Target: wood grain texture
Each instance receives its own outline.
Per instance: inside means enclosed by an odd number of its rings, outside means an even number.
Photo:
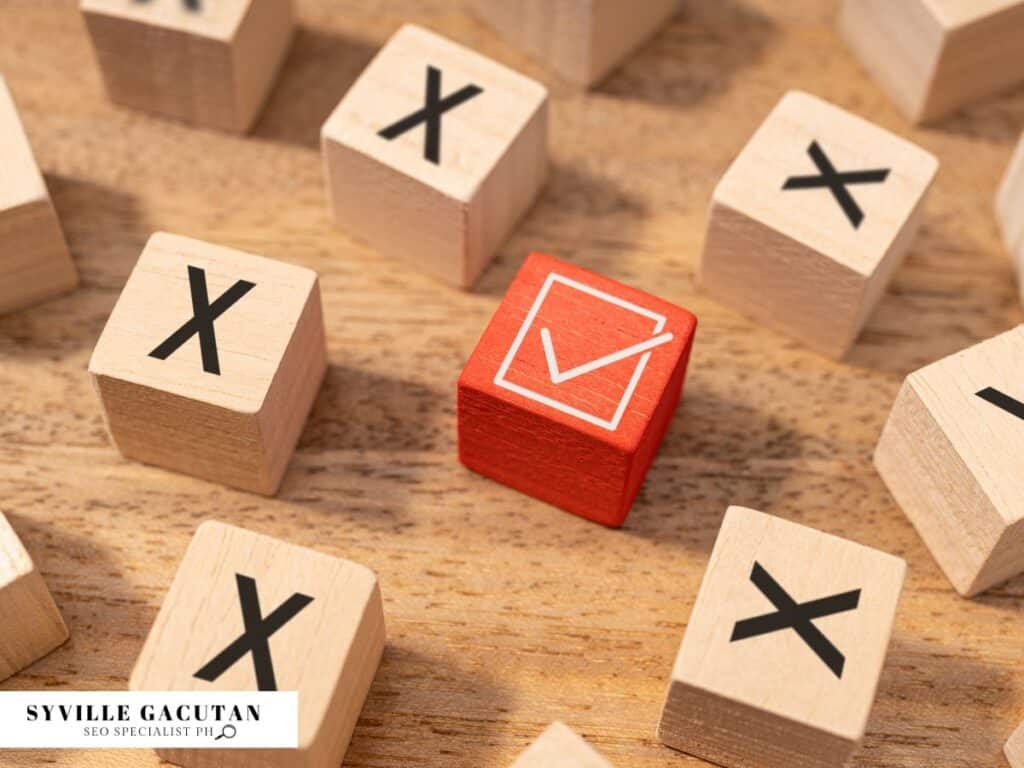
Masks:
[[[894,637],[864,744],[851,763],[859,768],[1003,767],[1002,747],[1024,714],[1024,577],[971,601],[959,600],[871,466],[871,455],[902,378],[913,369],[1023,322],[1011,264],[998,235],[991,202],[1024,123],[1024,92],[992,100],[925,130],[911,129],[847,52],[835,32],[836,3],[817,0],[725,0],[694,2],[598,89],[585,95],[561,85],[450,0],[365,0],[340,13],[335,0],[297,0],[299,32],[267,108],[249,139],[195,130],[107,103],[83,24],[72,0],[4,0],[0,58],[83,277],[83,288],[64,298],[0,320],[0,497],[8,517],[39,565],[73,633],[67,645],[1,686],[7,689],[123,689],[197,522],[210,516],[365,564],[380,575],[389,635],[384,658],[347,756],[353,768],[506,768],[552,720],[563,719],[618,768],[676,768],[702,765],[657,743],[655,732],[665,685],[725,510],[732,503],[757,508],[902,556],[910,566]],[[85,368],[93,346],[148,236],[159,228],[309,266],[320,272],[331,367],[279,496],[270,501],[122,460],[107,439]],[[555,510],[459,467],[455,443],[455,380],[514,274],[530,250],[546,251],[685,306],[702,319],[685,395],[626,527],[615,532]],[[451,290],[350,240],[333,226],[324,199],[319,127],[379,46],[405,21],[422,24],[551,86],[552,176],[536,205],[470,294]],[[832,363],[697,292],[693,280],[712,189],[772,106],[792,87],[809,91],[909,138],[943,161],[919,236],[845,364]],[[4,766],[156,767],[153,752],[4,752]]]

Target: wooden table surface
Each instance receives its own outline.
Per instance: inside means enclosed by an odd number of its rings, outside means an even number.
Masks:
[[[654,734],[666,681],[727,504],[748,505],[901,555],[909,562],[908,580],[869,732],[854,766],[1002,766],[1001,745],[1024,715],[1024,578],[969,601],[957,597],[871,467],[871,453],[902,377],[915,368],[1023,321],[1010,262],[996,235],[992,197],[1024,122],[1024,91],[997,98],[923,131],[909,126],[855,63],[834,31],[835,3],[818,0],[687,0],[684,12],[603,85],[587,94],[562,85],[450,0],[297,0],[300,28],[282,76],[252,136],[241,138],[206,132],[108,104],[74,0],[0,0],[0,68],[15,95],[84,280],[72,296],[0,319],[0,505],[38,562],[71,629],[71,641],[0,689],[122,689],[190,537],[200,520],[215,518],[365,563],[380,574],[390,635],[385,654],[345,763],[367,768],[502,768],[553,719],[563,719],[591,740],[618,768],[648,768],[699,764],[658,744]],[[107,440],[86,369],[91,350],[148,235],[167,230],[306,265],[321,273],[331,367],[278,498],[265,499],[122,460]],[[615,532],[562,513],[463,469],[456,460],[454,393],[458,373],[524,256],[531,248],[544,250],[677,302],[701,318],[685,398],[625,528]],[[376,50],[401,23],[416,21],[547,83],[552,90],[552,177],[543,195],[472,293],[457,292],[380,257],[332,227],[326,205],[318,141],[319,126]],[[710,193],[721,174],[783,91],[805,89],[907,136],[936,154],[943,164],[921,234],[850,357],[841,365],[825,360],[696,292],[694,278]],[[151,766],[153,752],[24,752],[0,753],[2,766]]]

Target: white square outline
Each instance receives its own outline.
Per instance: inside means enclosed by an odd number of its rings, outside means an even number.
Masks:
[[[547,277],[494,379],[494,384],[598,427],[614,432],[618,427],[648,362],[653,350],[646,351],[640,358],[629,383],[611,419],[606,420],[508,381],[505,377],[552,285],[557,282],[650,319],[656,323],[652,337],[664,330],[668,318],[662,315],[552,271]]]

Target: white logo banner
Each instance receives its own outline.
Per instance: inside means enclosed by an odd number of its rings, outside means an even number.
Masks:
[[[18,692],[0,692],[0,748],[296,748],[298,744],[298,692]]]

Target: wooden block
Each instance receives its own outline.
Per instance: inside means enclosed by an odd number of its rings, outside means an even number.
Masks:
[[[518,47],[550,68],[563,78],[575,84],[589,86],[601,80],[628,57],[635,49],[655,34],[679,8],[679,0],[648,0],[638,3],[627,0],[526,0],[514,3],[501,0],[472,0],[471,5],[477,14]]]
[[[699,278],[703,289],[758,321],[785,332],[824,355],[841,358],[852,345],[904,255],[918,227],[925,197],[939,166],[933,156],[906,141],[824,101],[804,93],[790,92],[780,101],[724,175],[714,192]]]
[[[1024,490],[1019,461],[1024,445],[1024,325],[1018,327],[916,371],[905,379],[874,454],[875,465],[894,496],[957,591],[971,597],[1024,571],[1024,508],[1020,503]]]
[[[322,128],[322,143],[330,203],[337,223],[348,233],[444,281],[460,287],[470,287],[538,194],[547,174],[547,92],[541,85],[442,37],[416,26],[404,26],[390,39],[353,86]]]
[[[675,663],[659,727],[659,738],[667,745],[727,767],[754,766],[761,768],[832,768],[842,765],[864,734],[887,651],[906,568],[900,558],[747,508],[728,508]]]
[[[0,242],[4,243],[0,249],[0,314],[28,306],[74,289],[77,284],[77,274],[46,185],[37,165],[14,103],[5,81],[0,76]]]
[[[968,104],[1024,81],[1024,58],[1019,54],[1024,42],[1024,3],[1020,0],[878,0],[843,0],[839,19],[840,32],[862,65],[906,116],[916,122],[932,120],[949,114]]]
[[[293,31],[292,0],[81,0],[81,8],[91,37],[109,98],[115,103],[207,127],[233,132],[248,132],[260,112],[288,50]]]
[[[1007,248],[1013,256],[1022,298],[1024,302],[1024,135],[1022,135],[1000,185],[996,201],[996,210],[1002,236]]]
[[[318,277],[311,270],[178,236],[159,233],[150,238],[121,295],[94,350],[89,369],[104,410],[111,438],[124,456],[257,493],[275,494],[326,371],[325,342]]]
[[[161,758],[186,768],[251,768],[335,768],[341,764],[383,652],[385,633],[381,596],[375,574],[361,565],[211,520],[197,528],[131,675],[129,686],[132,691],[299,691],[299,749],[165,749],[156,751]],[[231,644],[244,636],[257,645],[245,654],[229,653]],[[274,612],[276,624],[265,645],[258,643],[265,619]],[[242,615],[245,610],[260,617],[259,626],[247,627]]]
[[[1004,751],[1011,768],[1024,768],[1024,723],[1022,723],[1011,736],[1007,742]]]
[[[4,515],[0,512],[0,618],[4,628],[0,635],[0,680],[4,680],[46,655],[65,642],[70,634],[42,577]]]
[[[583,739],[561,722],[555,722],[545,730],[537,740],[512,764],[511,768],[612,768],[611,764]]]
[[[467,467],[563,509],[612,527],[622,525],[680,400],[697,321],[690,312],[602,276],[542,254],[531,254],[516,276],[457,382],[459,457]]]

